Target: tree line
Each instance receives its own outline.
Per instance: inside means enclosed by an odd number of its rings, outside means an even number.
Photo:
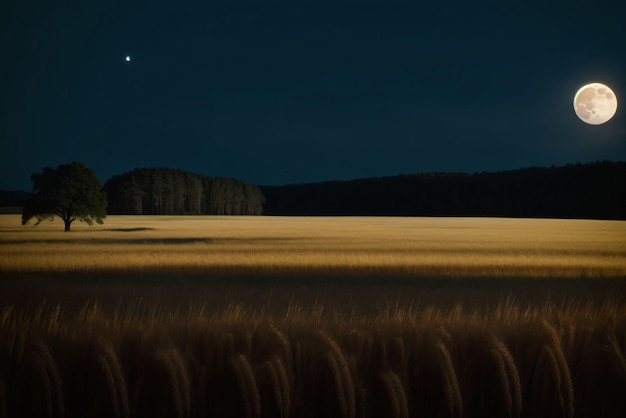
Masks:
[[[175,169],[161,168],[142,168],[114,176],[105,183],[104,190],[108,196],[107,214],[162,215],[260,215],[263,211],[264,197],[258,186],[240,180],[218,177],[210,177]]]
[[[474,216],[626,219],[626,162],[615,162],[604,161],[588,164],[571,164],[563,167],[533,168],[487,173],[437,173],[405,175],[354,180],[280,186],[261,186],[262,191],[267,200],[264,211],[265,215],[345,215],[398,216]]]
[[[232,215],[338,215],[397,216],[470,216],[626,219],[626,162],[603,161],[589,164],[570,164],[564,167],[532,168],[491,173],[434,173],[280,186],[257,186],[239,180],[204,176],[176,169],[154,168],[138,169],[110,178],[103,188],[93,172],[80,163],[61,165],[57,169],[45,168],[41,174],[33,173],[34,192],[26,195],[16,192],[0,192],[0,206],[22,205],[23,224],[36,217],[38,222],[58,215],[66,221],[66,231],[75,219],[89,223],[98,222],[108,214],[167,215],[201,214]]]

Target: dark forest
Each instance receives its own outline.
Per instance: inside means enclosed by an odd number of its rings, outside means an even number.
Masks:
[[[210,177],[175,169],[157,168],[136,169],[113,177],[106,182],[104,189],[108,195],[107,214],[160,215],[260,215],[263,209],[264,199],[259,187],[240,180],[217,177]]]
[[[265,215],[358,215],[403,216],[475,216],[617,219],[626,219],[626,162],[614,162],[604,161],[587,164],[574,164],[561,167],[534,168],[488,173],[439,173],[415,174],[353,180],[279,186],[262,186],[261,190],[267,201],[264,211]]]
[[[108,214],[201,215],[207,214],[226,215],[313,215],[428,216],[480,216],[611,219],[626,220],[626,162],[601,162],[543,168],[537,167],[498,172],[462,173],[428,173],[280,186],[257,186],[240,180],[218,177],[210,177],[175,169],[136,169],[109,179],[104,187],[108,195]],[[30,193],[0,191],[0,207],[17,207]]]

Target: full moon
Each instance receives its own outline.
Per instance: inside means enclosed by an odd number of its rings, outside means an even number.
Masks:
[[[597,125],[605,123],[613,117],[617,110],[617,98],[614,92],[607,86],[601,83],[591,83],[583,86],[576,93],[573,104],[575,112],[580,119],[584,122],[593,125]]]

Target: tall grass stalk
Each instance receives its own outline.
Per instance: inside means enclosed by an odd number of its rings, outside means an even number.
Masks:
[[[553,416],[557,417],[592,416],[600,410],[603,416],[624,416],[626,404],[620,396],[626,389],[626,370],[624,362],[626,311],[615,306],[584,305],[563,307],[546,305],[539,310],[508,304],[491,311],[413,309],[391,315],[346,317],[329,312],[320,317],[315,311],[288,318],[234,308],[222,314],[196,309],[197,316],[161,311],[146,322],[132,312],[112,314],[87,306],[79,316],[48,306],[26,313],[4,308],[0,345],[0,412],[8,416],[106,416],[125,417],[148,416],[194,417],[198,416],[365,417],[374,414],[403,417],[462,417],[492,415],[512,417]]]

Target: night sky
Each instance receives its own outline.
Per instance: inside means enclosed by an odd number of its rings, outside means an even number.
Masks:
[[[263,185],[309,182],[437,171],[460,172],[490,171],[603,160],[626,161],[626,2],[620,0],[544,2],[494,2],[481,5],[472,1],[434,1],[428,6],[403,7],[361,2],[359,7],[337,6],[235,8],[213,7],[211,1],[44,1],[0,0],[0,189],[31,190],[30,173],[76,160],[93,169],[102,181],[137,167],[171,167],[213,176],[231,177]],[[606,125],[588,126],[576,117],[571,103],[578,87],[595,80],[608,84],[621,100],[615,117]]]

